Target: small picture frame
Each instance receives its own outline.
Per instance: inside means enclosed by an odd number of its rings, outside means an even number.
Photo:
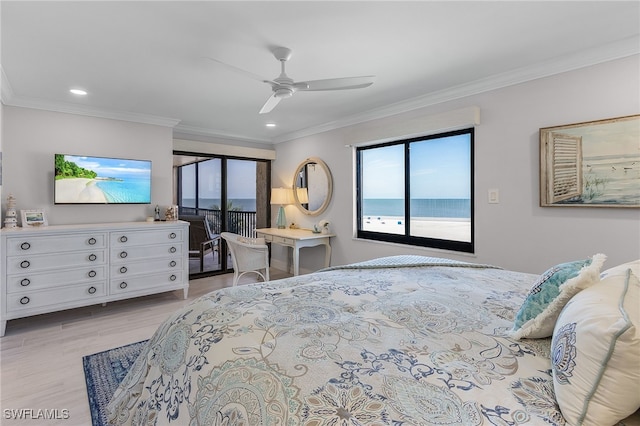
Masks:
[[[47,226],[48,224],[45,212],[41,209],[32,209],[28,210],[21,210],[22,227],[32,227]]]

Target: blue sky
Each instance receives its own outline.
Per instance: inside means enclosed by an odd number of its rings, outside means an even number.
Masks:
[[[469,134],[463,134],[440,139],[434,139],[411,144],[411,198],[470,198],[470,169]],[[403,145],[385,147],[361,151],[365,173],[363,177],[363,198],[404,198]]]
[[[228,175],[227,186],[227,197],[230,199],[255,199],[256,189],[256,162],[248,160],[227,160],[227,171]],[[200,162],[200,172],[201,178],[199,184],[200,198],[209,199],[221,199],[221,160],[217,159]],[[183,173],[183,197],[189,199],[195,198],[195,186],[194,177],[187,173]]]
[[[152,163],[149,161],[122,159],[95,157],[64,155],[65,160],[72,162],[81,167],[96,172],[99,177],[111,177],[115,178],[138,177],[150,177]]]

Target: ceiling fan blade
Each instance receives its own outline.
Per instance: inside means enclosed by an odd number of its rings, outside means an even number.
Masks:
[[[297,89],[301,91],[313,91],[336,90],[354,89],[367,87],[373,84],[375,76],[361,76],[357,77],[352,77],[328,79],[308,81],[305,81],[294,84],[299,85],[307,84],[306,88],[303,86]]]
[[[210,57],[205,58],[209,60],[225,67],[233,71],[238,73],[243,74],[248,77],[258,81],[268,83],[273,85],[277,85],[277,83],[271,80],[266,79],[258,75],[246,70],[240,68]]]
[[[266,102],[263,106],[259,113],[262,114],[268,113],[279,103],[282,98],[280,97],[276,97],[274,93],[273,95],[268,98]]]

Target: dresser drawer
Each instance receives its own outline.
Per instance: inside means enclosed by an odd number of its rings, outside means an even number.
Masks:
[[[112,248],[117,247],[125,247],[139,245],[150,245],[184,241],[183,229],[173,228],[160,230],[156,229],[152,231],[130,231],[114,232],[110,233],[110,245]]]
[[[9,294],[7,297],[7,313],[11,314],[16,312],[34,310],[40,309],[48,306],[63,305],[83,300],[87,300],[87,305],[93,304],[92,299],[96,299],[95,303],[100,303],[100,299],[106,295],[106,282],[91,283],[64,287],[49,290],[27,291],[20,293]]]
[[[112,248],[110,258],[112,263],[116,264],[149,258],[166,257],[179,257],[183,251],[183,247],[181,243],[174,244],[166,244],[151,246],[137,246]]]
[[[9,294],[13,293],[44,289],[50,289],[54,287],[65,286],[84,282],[92,284],[106,280],[106,266],[102,265],[101,266],[72,269],[59,270],[43,273],[30,273],[11,275],[7,276],[7,291]]]
[[[110,282],[109,295],[115,295],[131,292],[142,291],[152,288],[156,288],[160,289],[170,285],[177,285],[182,283],[182,271],[177,271],[173,272],[167,272],[158,274],[138,276],[116,279],[112,279]]]
[[[157,260],[152,260],[136,262],[131,262],[131,261],[116,265],[112,265],[110,269],[110,275],[112,279],[114,278],[118,279],[138,274],[156,273],[162,271],[169,270],[182,270],[183,264],[181,256],[175,256],[175,257]]]
[[[106,255],[105,250],[91,250],[93,251],[72,252],[47,255],[36,255],[14,256],[7,258],[7,273],[10,274],[28,273],[42,271],[50,269],[53,270],[67,269],[72,267],[98,265],[106,263]]]
[[[7,256],[23,255],[28,254],[40,254],[45,253],[97,249],[106,247],[106,233],[89,233],[87,234],[55,235],[56,236],[26,236],[18,238],[7,238]]]
[[[273,236],[271,241],[278,244],[285,245],[293,246],[295,242],[293,239],[282,237],[277,236]]]

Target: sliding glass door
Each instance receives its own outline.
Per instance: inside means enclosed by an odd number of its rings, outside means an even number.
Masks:
[[[270,162],[263,160],[236,158],[229,158],[222,156],[207,156],[189,153],[174,153],[175,200],[179,208],[179,219],[190,221],[190,276],[195,278],[214,274],[227,272],[232,266],[225,247],[219,237],[220,233],[226,231],[249,237],[255,236],[255,229],[268,226],[269,218],[268,190],[270,186]],[[203,248],[202,244],[210,240],[215,241]]]

